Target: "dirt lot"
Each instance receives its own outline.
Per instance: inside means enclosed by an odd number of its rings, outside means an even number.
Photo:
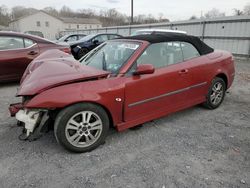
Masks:
[[[140,129],[135,131],[129,130],[121,133],[111,130],[106,143],[92,152],[83,154],[73,154],[66,151],[57,144],[52,132],[34,142],[24,142],[17,139],[22,129],[16,126],[15,118],[10,118],[7,109],[10,103],[17,101],[14,96],[18,84],[0,86],[0,188],[15,187],[97,187],[103,188],[108,187],[154,187],[159,188],[186,187],[192,188],[211,187],[223,187],[227,188],[250,187],[250,62],[237,61],[236,66],[237,72],[235,82],[226,97],[221,107],[213,111],[208,110],[199,106],[147,123]]]

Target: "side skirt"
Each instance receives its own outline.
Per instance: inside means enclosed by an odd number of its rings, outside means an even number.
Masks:
[[[116,128],[119,131],[123,131],[127,129],[135,126],[161,117],[174,113],[178,111],[183,110],[202,103],[205,102],[205,97],[203,97],[201,98],[184,105],[181,105],[171,109],[162,109],[158,111],[153,113],[146,116],[141,117],[137,119],[126,122],[123,122],[117,125]]]

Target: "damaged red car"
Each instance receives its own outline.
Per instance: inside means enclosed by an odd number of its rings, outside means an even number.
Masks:
[[[25,71],[17,95],[22,98],[22,103],[10,105],[10,113],[25,126],[21,136],[22,140],[30,140],[37,139],[48,125],[52,125],[56,139],[65,149],[75,152],[84,152],[93,150],[104,142],[110,127],[114,127],[120,131],[198,104],[202,104],[211,110],[220,106],[228,89],[232,84],[235,72],[233,56],[228,52],[212,49],[196,37],[184,34],[168,33],[164,34],[143,35],[127,37],[106,42],[93,50],[78,61],[74,60],[71,56],[57,50],[47,51],[34,60]]]

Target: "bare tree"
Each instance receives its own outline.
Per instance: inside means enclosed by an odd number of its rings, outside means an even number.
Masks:
[[[59,12],[53,7],[45,7],[43,10],[49,14],[55,16],[59,16]]]
[[[193,15],[189,18],[189,20],[193,20],[198,19],[197,16]]]
[[[32,14],[38,11],[36,10],[38,9],[30,8],[26,8],[22,6],[16,6],[12,8],[12,17],[13,19],[17,19],[24,16]]]
[[[7,26],[9,21],[10,21],[10,15],[8,13],[8,9],[5,5],[1,5],[3,6],[0,6],[0,25],[2,25]]]
[[[234,11],[234,15],[237,16],[243,15],[244,13],[242,10],[234,8],[233,11]]]
[[[243,11],[245,15],[250,15],[250,3],[248,3],[248,4],[244,6],[244,10]]]
[[[209,18],[224,17],[225,15],[225,13],[219,11],[218,9],[214,8],[213,9],[209,11],[205,14],[205,18]]]
[[[74,12],[68,7],[64,5],[60,10],[60,16],[65,17],[74,17]]]

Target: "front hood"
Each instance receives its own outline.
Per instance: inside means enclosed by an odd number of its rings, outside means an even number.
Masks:
[[[73,59],[73,57],[59,50],[51,50],[42,54],[32,61],[30,65],[27,68],[22,78],[20,87],[17,93],[17,96],[30,95],[34,95],[39,93],[50,88],[65,84],[81,81],[92,79],[97,79],[103,77],[105,77],[110,73],[105,71],[96,69],[88,66],[82,65],[77,61]]]

